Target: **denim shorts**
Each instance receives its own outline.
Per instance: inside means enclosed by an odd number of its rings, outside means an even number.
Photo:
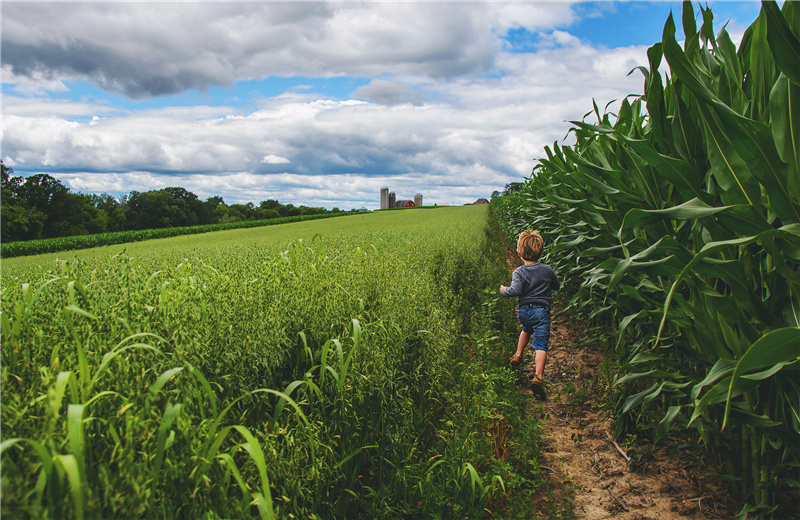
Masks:
[[[518,318],[524,332],[532,334],[533,338],[531,343],[531,347],[536,350],[548,351],[550,331],[551,315],[549,307],[536,306],[531,304],[527,304],[519,307]]]

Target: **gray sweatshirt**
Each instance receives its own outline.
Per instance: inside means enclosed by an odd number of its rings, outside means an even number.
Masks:
[[[559,289],[560,285],[552,268],[548,264],[537,263],[531,264],[524,264],[513,271],[511,285],[501,292],[502,296],[518,297],[518,305],[531,304],[550,307],[552,303],[552,291]]]

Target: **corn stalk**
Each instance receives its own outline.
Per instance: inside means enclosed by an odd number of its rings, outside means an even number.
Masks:
[[[692,3],[685,2],[682,19],[685,43],[678,44],[672,14],[665,25],[661,41],[648,49],[649,67],[639,67],[644,77],[644,94],[623,99],[617,114],[595,108],[581,121],[573,121],[574,146],[548,146],[521,193],[494,200],[493,207],[511,236],[529,226],[543,230],[553,245],[547,259],[576,290],[572,305],[585,313],[600,330],[614,332],[619,368],[615,382],[624,394],[618,405],[617,430],[650,431],[655,442],[669,435],[691,435],[728,464],[727,471],[753,503],[745,513],[769,514],[778,506],[777,492],[786,485],[797,487],[800,462],[800,287],[800,201],[800,8],[795,2],[764,2],[759,17],[747,30],[737,50],[725,28],[714,34],[712,10],[700,7],[702,21],[698,30]]]

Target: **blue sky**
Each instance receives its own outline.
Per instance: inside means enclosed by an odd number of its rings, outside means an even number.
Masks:
[[[580,119],[593,106],[641,92],[641,74],[627,72],[646,63],[646,48],[658,41],[671,9],[680,29],[680,2],[408,2],[42,3],[2,2],[2,159],[19,174],[49,173],[75,191],[115,195],[170,186],[182,186],[203,198],[220,194],[228,204],[272,199],[311,206],[377,208],[379,188],[387,184],[401,199],[422,192],[425,204],[471,202],[528,175],[544,147],[566,136],[570,120]],[[735,42],[759,13],[759,1],[710,2],[717,31],[725,21]]]

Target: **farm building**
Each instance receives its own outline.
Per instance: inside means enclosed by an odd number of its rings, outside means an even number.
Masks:
[[[389,190],[388,186],[383,186],[380,191],[380,209],[400,208],[409,207],[422,206],[423,194],[417,193],[412,200],[397,200],[395,192]]]

